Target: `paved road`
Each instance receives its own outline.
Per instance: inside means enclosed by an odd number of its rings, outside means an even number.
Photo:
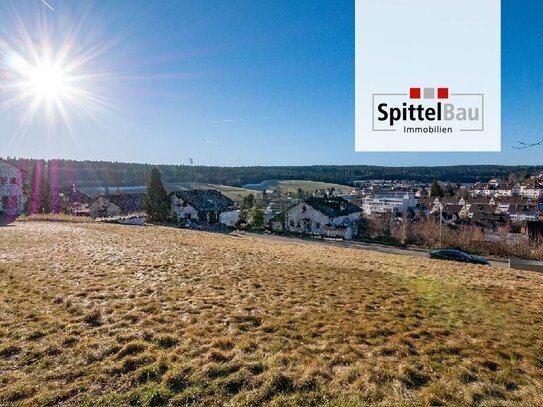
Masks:
[[[284,236],[269,234],[260,234],[235,231],[230,235],[241,237],[245,236],[252,237],[258,237],[278,241],[303,243],[312,244],[331,245],[341,247],[363,250],[370,250],[384,253],[416,257],[428,257],[428,250],[417,248],[403,248],[380,244],[354,241],[346,241],[338,239],[299,237]],[[492,266],[504,268],[509,268],[509,261],[506,259],[488,258]]]

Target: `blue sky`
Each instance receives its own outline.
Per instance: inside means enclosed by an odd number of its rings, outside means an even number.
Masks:
[[[0,1],[0,44],[24,55],[28,47],[20,38],[23,25],[36,46],[46,38],[51,54],[57,53],[69,38],[72,59],[88,54],[93,56],[79,67],[78,74],[90,77],[84,84],[108,104],[92,106],[75,98],[65,106],[73,124],[70,133],[59,119],[54,126],[49,125],[44,109],[36,108],[28,120],[28,105],[0,111],[0,156],[52,157],[158,163],[187,163],[190,158],[202,165],[296,165],[321,164],[424,165],[487,164],[543,164],[543,147],[526,150],[511,149],[517,140],[536,141],[543,138],[543,27],[541,23],[543,3],[533,0],[520,3],[510,0],[503,0],[503,60],[502,153],[354,153],[354,0],[183,0],[159,1],[119,0],[88,2],[48,0],[53,12],[39,0]],[[29,127],[20,130],[23,120]]]

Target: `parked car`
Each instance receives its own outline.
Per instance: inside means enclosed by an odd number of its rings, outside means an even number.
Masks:
[[[459,250],[455,249],[437,249],[429,252],[429,257],[435,259],[448,260],[452,261],[465,262],[474,264],[489,265],[490,267],[490,262],[483,258],[475,255],[469,254]]]

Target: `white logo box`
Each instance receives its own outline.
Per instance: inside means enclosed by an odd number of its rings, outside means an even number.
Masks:
[[[495,152],[501,150],[501,0],[456,0],[452,2],[441,0],[356,0],[356,101],[355,150],[372,152]],[[409,110],[390,126],[390,117],[384,118],[386,112],[404,108]],[[442,110],[441,115],[433,114],[439,105]],[[438,89],[448,89],[440,94],[443,98],[438,98]],[[451,112],[453,107],[456,114],[452,120]],[[409,114],[411,104],[414,115]]]

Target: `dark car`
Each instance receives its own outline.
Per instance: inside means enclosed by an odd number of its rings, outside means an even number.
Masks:
[[[446,260],[463,262],[475,264],[488,265],[490,266],[490,262],[483,258],[475,255],[469,254],[459,250],[453,249],[439,249],[437,250],[433,250],[429,252],[429,257],[435,259],[439,259]]]

